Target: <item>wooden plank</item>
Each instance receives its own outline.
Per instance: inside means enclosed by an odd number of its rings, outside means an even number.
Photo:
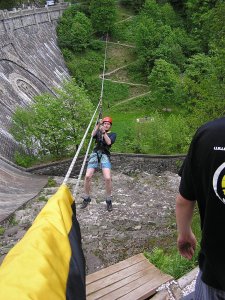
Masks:
[[[174,278],[169,275],[165,274],[161,274],[163,275],[159,278],[157,275],[157,278],[153,278],[150,282],[146,282],[146,283],[142,285],[138,288],[119,298],[121,300],[128,300],[126,299],[133,300],[144,300],[151,296],[155,294],[158,287],[163,284],[173,279]],[[107,298],[110,299],[112,298]]]
[[[86,277],[86,285],[87,285],[93,282],[111,274],[118,272],[120,270],[124,269],[141,261],[146,260],[145,256],[141,253],[127,259],[116,264],[103,269],[91,274]]]
[[[143,254],[138,254],[114,265],[87,276],[86,281],[86,288],[87,300],[95,300],[99,299],[104,300],[114,300],[118,299],[123,300],[143,300],[155,294],[158,287],[168,281],[173,279],[171,276],[163,273],[147,260]]]
[[[145,260],[140,262],[136,264],[130,266],[125,269],[120,270],[114,273],[107,276],[107,274],[106,273],[105,278],[95,281],[88,285],[87,286],[87,295],[96,291],[102,288],[106,287],[123,279],[124,278],[130,277],[131,275],[141,271],[144,270],[150,266],[153,268],[154,267],[153,265],[151,266],[147,259]]]
[[[118,299],[123,300],[136,300],[145,299],[155,293],[157,288],[163,283],[171,279],[170,277],[164,276],[159,279],[156,273],[154,276],[152,273],[144,276],[140,278],[135,281],[128,284],[114,291],[109,293],[104,296],[99,298],[99,299],[104,300],[114,300]]]
[[[131,276],[125,278],[106,287],[101,288],[93,293],[88,293],[87,298],[87,300],[91,300],[102,299],[100,298],[107,294],[108,294],[121,287],[146,275],[152,267],[150,264],[149,267],[141,271],[131,275]]]

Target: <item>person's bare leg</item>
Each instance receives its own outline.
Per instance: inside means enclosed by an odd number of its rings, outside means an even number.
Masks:
[[[86,198],[90,197],[91,187],[91,183],[92,177],[94,173],[95,169],[93,168],[88,168],[86,172],[84,183],[84,186],[85,198],[88,197]]]
[[[108,168],[103,168],[102,170],[105,182],[106,195],[107,197],[106,196],[106,201],[107,209],[109,212],[112,211],[112,185],[111,174],[111,170]]]
[[[94,168],[88,168],[86,172],[84,183],[84,188],[85,196],[81,198],[83,198],[83,202],[81,206],[81,210],[82,209],[86,208],[91,201],[90,195],[91,187],[91,180],[95,170]]]
[[[111,197],[112,193],[112,185],[111,174],[111,170],[108,168],[103,168],[102,171],[104,178],[105,182],[105,186],[107,199]]]

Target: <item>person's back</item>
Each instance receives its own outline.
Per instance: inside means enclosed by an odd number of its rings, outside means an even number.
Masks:
[[[225,278],[224,274],[225,264],[225,244],[223,241],[223,234],[225,227],[225,133],[225,118],[221,118],[203,125],[196,133],[193,139],[183,167],[180,188],[180,195],[185,199],[191,201],[197,200],[201,219],[202,238],[199,259],[199,266],[202,273],[202,281],[209,286],[220,290],[225,291]],[[186,205],[185,201],[181,197],[182,202],[178,202],[178,208],[180,203]],[[183,223],[179,218],[179,208],[177,215],[178,222]],[[179,249],[181,254],[183,250]],[[180,225],[182,229],[183,224]]]

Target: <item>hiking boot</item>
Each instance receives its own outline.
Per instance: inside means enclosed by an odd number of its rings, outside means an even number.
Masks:
[[[89,197],[87,198],[82,198],[84,199],[82,204],[81,205],[81,209],[82,209],[86,208],[91,201],[91,198]]]
[[[108,212],[112,211],[112,201],[110,200],[106,200],[107,207],[107,211],[110,211]]]

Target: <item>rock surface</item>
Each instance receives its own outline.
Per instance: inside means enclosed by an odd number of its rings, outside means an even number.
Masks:
[[[81,227],[81,231],[83,239],[83,245],[86,255],[88,273],[92,273],[98,269],[112,264],[145,250],[150,251],[154,247],[160,246],[160,243],[165,243],[173,234],[175,230],[174,216],[175,198],[178,188],[179,179],[178,175],[169,172],[165,172],[158,176],[143,171],[143,173],[131,174],[113,173],[113,212],[106,211],[104,184],[101,174],[97,172],[93,186],[92,200],[89,206],[83,210],[79,208],[80,196],[77,197],[77,217]]]
[[[168,247],[176,243],[176,230],[174,210],[175,208],[175,198],[178,191],[179,180],[179,176],[174,173],[166,171],[158,175],[154,175],[147,172],[139,172],[126,174],[113,171],[113,212],[107,212],[105,202],[104,182],[100,173],[96,173],[93,180],[92,200],[89,206],[85,209],[81,209],[82,198],[83,182],[80,183],[80,189],[76,197],[77,216],[81,229],[83,248],[86,260],[87,270],[87,274],[89,274],[127,258],[138,253],[145,251],[150,251],[155,247]],[[12,217],[0,225],[0,264],[8,252],[23,236],[31,225],[33,221],[45,204],[47,199],[57,191],[57,187],[53,188],[47,187],[37,197],[28,203],[21,209],[17,210]],[[151,299],[158,300],[166,299],[171,300],[177,300],[193,291],[196,277],[198,272],[198,267],[177,281],[173,281],[160,287],[159,287],[157,294]],[[76,179],[69,178],[67,185],[73,190]],[[64,177],[53,177],[58,187],[63,181]]]
[[[113,179],[113,211],[109,213],[106,209],[105,198],[104,181],[100,172],[96,173],[93,179],[92,190],[92,200],[89,206],[85,209],[79,208],[82,202],[83,182],[80,182],[80,188],[75,200],[77,204],[77,218],[80,224],[83,244],[83,249],[85,254],[88,274],[115,263],[140,252],[146,251],[150,251],[155,247],[168,244],[175,242],[174,234],[176,230],[174,217],[175,197],[178,191],[179,180],[179,176],[173,173],[167,171],[159,175],[155,175],[145,172],[141,172],[129,174],[120,173],[115,171],[112,173]],[[56,188],[46,188],[41,194],[18,211],[7,221],[1,225],[6,231],[0,236],[1,250],[1,255],[4,256],[14,244],[18,242],[26,231],[31,225],[36,216],[45,204],[46,199],[58,189]],[[68,184],[72,189],[77,180],[69,178]],[[63,182],[63,177],[54,177],[58,186]]]

